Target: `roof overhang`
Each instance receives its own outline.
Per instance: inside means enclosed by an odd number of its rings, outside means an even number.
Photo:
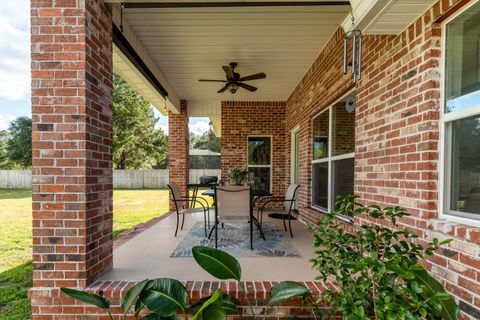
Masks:
[[[155,107],[161,113],[166,116],[169,112],[180,113],[180,99],[176,91],[169,83],[151,57],[147,51],[126,22],[120,23],[119,19],[121,16],[119,6],[113,6],[113,13],[114,20],[113,33],[113,38],[114,42],[113,49],[113,66],[115,71]]]
[[[433,5],[438,0],[350,0],[352,7],[352,13],[355,18],[356,25],[362,30],[364,34],[391,35],[397,35],[402,32]],[[352,22],[350,16],[344,20],[342,25],[345,31],[350,31]]]

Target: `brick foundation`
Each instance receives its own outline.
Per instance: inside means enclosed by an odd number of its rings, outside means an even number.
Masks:
[[[169,134],[168,145],[169,149],[168,158],[169,182],[173,183],[177,183],[183,195],[186,195],[186,186],[189,182],[189,129],[188,124],[189,120],[187,112],[187,101],[182,100],[180,113],[178,114],[169,113]],[[175,210],[175,206],[171,198],[170,201],[170,210]]]

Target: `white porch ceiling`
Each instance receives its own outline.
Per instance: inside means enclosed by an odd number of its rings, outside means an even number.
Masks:
[[[323,48],[326,43],[348,14],[350,6],[336,6],[272,7],[173,8],[124,9],[124,20],[148,53],[180,98],[192,101],[248,100],[286,100]],[[258,87],[257,91],[253,93],[240,89],[233,97],[230,93],[216,94],[222,83],[200,83],[197,79],[226,79],[221,67],[233,61],[238,63],[237,71],[243,76],[259,72],[266,72],[267,79],[248,82]]]

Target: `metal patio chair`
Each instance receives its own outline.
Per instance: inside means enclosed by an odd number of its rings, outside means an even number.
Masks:
[[[214,188],[215,200],[215,220],[214,225],[210,232],[208,238],[211,238],[213,232],[215,231],[215,247],[218,247],[218,227],[220,224],[222,227],[225,222],[233,222],[231,221],[250,223],[250,241],[252,247],[252,223],[250,218],[251,216],[251,188],[247,186],[219,186]]]
[[[210,228],[210,217],[209,206],[207,200],[201,197],[182,196],[182,195],[178,186],[176,183],[171,183],[167,185],[170,190],[172,195],[172,199],[175,205],[177,221],[176,219],[176,225],[175,238],[177,235],[179,226],[179,222],[180,214],[182,217],[182,221],[180,229],[183,230],[184,223],[185,219],[185,215],[190,215],[199,212],[203,212],[204,216],[205,236],[206,238],[208,228]],[[201,208],[196,208],[192,207],[196,204],[200,204]]]
[[[288,220],[289,231],[292,238],[293,238],[293,234],[291,224],[291,220],[296,220],[292,213],[296,199],[296,195],[299,185],[295,184],[292,184],[288,187],[285,198],[277,197],[265,197],[259,200],[257,206],[257,218],[262,226],[263,220],[263,214],[267,213],[270,218],[277,219],[282,219],[285,230],[287,232],[286,220]],[[265,206],[272,203],[283,203],[283,208],[269,208]]]

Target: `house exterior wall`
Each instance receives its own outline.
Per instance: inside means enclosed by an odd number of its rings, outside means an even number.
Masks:
[[[285,128],[286,122],[286,107],[285,102],[266,102],[262,101],[240,102],[228,102],[224,101],[221,106],[222,136],[221,162],[222,178],[225,182],[229,180],[229,170],[233,168],[238,168],[242,169],[247,168],[247,142],[249,136],[272,136],[272,193],[276,196],[283,196],[286,189],[286,167],[285,167],[287,155],[285,148],[286,138]]]
[[[332,38],[287,101],[287,132],[300,125],[300,175],[299,206],[301,219],[311,222],[321,219],[322,213],[311,208],[312,117],[355,88],[357,103],[355,125],[355,172],[354,191],[363,203],[384,206],[402,206],[412,215],[401,220],[401,225],[417,233],[422,240],[452,238],[453,242],[438,251],[433,257],[429,258],[426,266],[458,299],[463,319],[480,319],[480,229],[443,220],[439,214],[439,161],[441,29],[439,21],[459,8],[458,1],[440,1],[398,36],[364,36],[363,47],[363,71],[361,81],[354,84],[349,75],[342,75],[343,60],[343,33],[340,29]],[[363,216],[356,219],[355,225],[379,223]]]

